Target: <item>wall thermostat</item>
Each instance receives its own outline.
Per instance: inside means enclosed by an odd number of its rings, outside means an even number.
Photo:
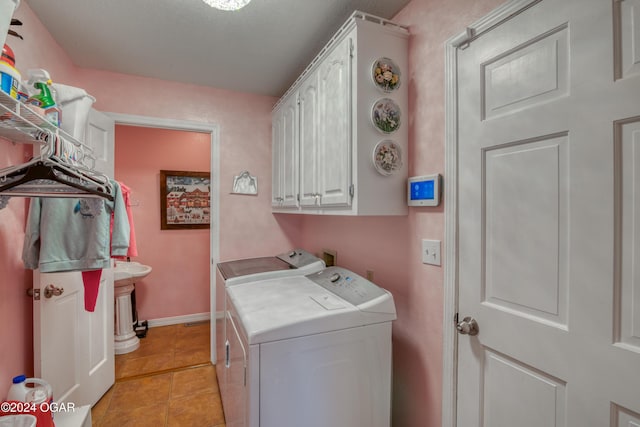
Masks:
[[[435,174],[429,175],[411,177],[408,179],[407,190],[407,196],[408,206],[438,206],[441,198],[441,182],[442,178],[440,174]]]

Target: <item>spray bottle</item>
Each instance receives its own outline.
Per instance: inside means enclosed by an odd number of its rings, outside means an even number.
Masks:
[[[37,93],[31,96],[27,102],[44,110],[44,115],[49,121],[57,126],[60,126],[61,116],[61,111],[57,106],[49,87],[53,83],[47,71],[43,69],[31,69],[27,71],[28,79],[27,84],[29,88],[33,87]]]

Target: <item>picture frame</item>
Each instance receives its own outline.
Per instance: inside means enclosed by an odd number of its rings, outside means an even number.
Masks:
[[[182,171],[160,170],[160,213],[162,230],[183,229],[210,229],[211,208],[210,203],[211,181],[210,172]]]

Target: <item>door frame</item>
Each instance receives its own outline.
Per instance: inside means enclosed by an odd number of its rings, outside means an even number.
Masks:
[[[442,402],[442,427],[455,427],[457,423],[457,361],[458,337],[455,322],[458,311],[458,220],[458,146],[459,142],[458,127],[458,65],[457,61],[458,51],[464,49],[477,38],[487,31],[538,3],[543,0],[510,0],[469,26],[445,43],[445,150],[444,211],[445,215],[444,256],[447,261],[444,267],[443,353]]]
[[[106,112],[106,114],[115,120],[115,125],[122,125],[173,130],[207,133],[210,135],[210,166],[211,180],[210,205],[215,207],[210,218],[210,320],[216,317],[216,274],[215,267],[219,261],[220,201],[220,169],[219,140],[220,128],[218,124],[174,119],[169,119],[154,117]],[[211,363],[216,364],[215,340],[216,329],[212,326],[211,331],[210,353]]]

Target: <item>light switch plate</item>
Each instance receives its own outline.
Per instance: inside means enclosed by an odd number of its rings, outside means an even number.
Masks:
[[[438,240],[432,240],[422,239],[422,263],[440,266],[441,264],[441,251],[440,247],[442,242]]]

